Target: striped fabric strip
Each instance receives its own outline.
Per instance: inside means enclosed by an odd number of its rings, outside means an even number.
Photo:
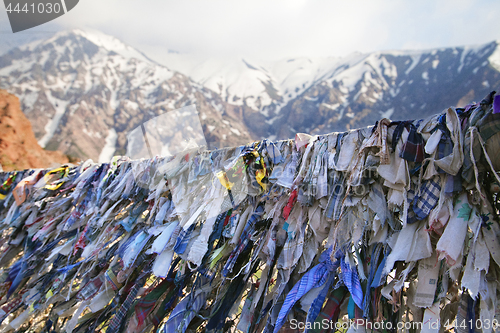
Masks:
[[[252,214],[247,223],[242,233],[237,245],[230,255],[224,267],[222,272],[223,276],[227,276],[231,272],[235,264],[238,257],[243,251],[246,247],[255,229],[255,225],[264,213],[264,209],[262,205],[259,205]]]
[[[359,308],[363,309],[363,293],[358,274],[356,268],[351,268],[349,264],[345,260],[343,256],[340,260],[340,264],[342,275],[342,279],[344,283],[349,291],[355,303]]]
[[[333,273],[339,264],[338,260],[333,263],[330,258],[331,248],[323,252],[320,259],[320,263],[307,272],[293,287],[288,294],[278,315],[274,328],[273,333],[277,333],[284,323],[289,312],[295,303],[299,300],[310,290],[325,284],[329,277],[329,275]]]

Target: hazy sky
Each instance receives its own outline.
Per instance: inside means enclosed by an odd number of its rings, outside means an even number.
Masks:
[[[417,49],[487,43],[500,38],[500,0],[369,0],[365,1],[355,0],[343,1],[325,0],[158,0],[80,0],[79,4],[67,14],[46,25],[13,35],[8,25],[7,17],[4,7],[0,12],[0,38],[15,40],[65,28],[93,28],[112,35],[156,58],[169,49],[185,53],[195,53],[209,56],[228,55],[242,55],[255,58],[268,59],[301,56],[341,56],[357,51],[362,52],[395,49]]]

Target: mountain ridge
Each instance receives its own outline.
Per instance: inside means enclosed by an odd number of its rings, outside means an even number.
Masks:
[[[426,117],[458,103],[466,104],[475,99],[480,99],[490,91],[500,87],[500,49],[498,41],[480,45],[424,50],[394,51],[351,54],[346,57],[330,57],[315,59],[301,57],[271,62],[260,62],[244,57],[232,61],[225,59],[193,60],[174,52],[165,56],[164,64],[159,64],[139,51],[111,36],[77,29],[72,31],[59,33],[49,39],[14,49],[0,56],[0,86],[19,96],[26,114],[32,123],[37,139],[46,149],[59,150],[83,159],[92,158],[101,161],[109,160],[113,153],[122,154],[126,152],[126,133],[147,119],[190,104],[197,104],[204,133],[211,147],[233,146],[264,138],[283,139],[293,137],[297,131],[318,134],[367,126],[383,117],[400,120]]]
[[[383,94],[394,96],[401,92],[401,86],[395,86],[396,77],[411,76],[413,71],[422,77],[412,77],[405,81],[420,81],[424,91],[429,82],[425,82],[429,74],[438,69],[440,60],[431,58],[441,54],[448,58],[447,63],[451,61],[458,77],[464,67],[470,67],[470,58],[482,58],[485,52],[491,54],[482,61],[482,66],[491,65],[496,72],[500,71],[500,51],[498,40],[485,44],[421,50],[395,50],[366,53],[356,53],[340,58],[330,57],[313,59],[309,58],[296,58],[260,63],[245,58],[241,58],[225,61],[226,66],[214,71],[209,59],[194,65],[191,70],[183,62],[182,67],[184,73],[209,88],[220,93],[225,100],[245,109],[242,113],[248,117],[247,125],[260,136],[282,139],[294,135],[293,130],[324,132],[329,131],[341,131],[349,128],[365,126],[375,121],[373,116],[369,120],[349,122],[345,120],[345,116],[353,118],[355,113],[363,113],[363,108],[351,112],[349,105],[356,104],[358,99],[364,95],[369,110],[374,111],[379,116],[399,116],[399,120],[419,112],[413,106],[411,111],[398,112],[398,107],[389,103],[375,103]],[[290,119],[288,109],[295,109],[297,99],[301,100],[300,105],[310,104],[316,98],[323,99],[314,107],[328,116],[323,118],[338,117],[338,124],[330,124],[323,130],[317,127],[300,126],[299,119]],[[466,96],[472,98],[482,98],[491,87],[499,87],[498,77],[494,77],[492,82],[485,80],[475,83],[474,94],[469,91],[458,93],[453,103],[435,103],[435,112],[459,102]],[[313,96],[308,96],[308,90],[317,90],[320,85],[329,85],[331,93],[340,97],[331,101]],[[178,69],[173,65],[182,55],[166,56],[164,63],[174,69]],[[379,95],[366,96],[366,91],[369,82],[376,86]],[[270,127],[281,127],[290,125],[290,130],[272,134]],[[227,68],[239,67],[240,75],[226,76]],[[240,89],[239,80],[244,77],[250,89]],[[258,119],[265,125],[258,128],[252,127],[252,119]],[[468,77],[474,77],[480,68],[468,68]],[[449,81],[442,72],[437,81]],[[432,91],[427,91],[428,96],[435,100]],[[213,72],[209,75],[204,67],[210,68]],[[365,80],[365,87],[356,85]],[[419,69],[428,66],[425,71]],[[391,78],[391,71],[396,74]],[[487,81],[484,87],[480,85]],[[313,113],[312,109],[308,108],[309,112]]]
[[[251,140],[246,128],[230,117],[218,95],[194,82],[184,75],[154,63],[145,58],[136,50],[110,37],[111,43],[102,43],[102,35],[93,36],[77,30],[58,34],[45,41],[14,49],[0,57],[0,86],[20,96],[26,114],[33,124],[35,134],[40,144],[50,150],[58,150],[83,159],[90,158],[108,162],[114,150],[123,155],[126,149],[126,134],[145,120],[165,112],[191,104],[196,104],[209,142],[216,145],[230,145],[243,144]],[[100,154],[107,150],[107,155]]]

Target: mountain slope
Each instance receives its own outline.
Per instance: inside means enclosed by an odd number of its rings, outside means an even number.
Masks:
[[[233,119],[226,110],[225,104],[217,94],[192,81],[186,76],[155,63],[141,53],[112,37],[100,33],[75,30],[57,34],[46,41],[33,43],[21,48],[14,49],[0,57],[0,86],[20,96],[25,113],[32,123],[35,134],[41,146],[51,150],[60,150],[69,155],[108,162],[113,153],[124,154],[126,147],[126,134],[146,120],[168,111],[195,103],[208,141],[213,145],[238,145],[252,140],[246,128]]]

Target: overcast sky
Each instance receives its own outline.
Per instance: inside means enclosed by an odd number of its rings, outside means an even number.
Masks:
[[[235,55],[261,59],[275,59],[300,56],[342,56],[357,51],[364,52],[397,49],[422,49],[438,47],[481,44],[500,38],[500,0],[369,0],[365,1],[355,0],[343,1],[325,0],[158,0],[80,0],[79,4],[70,12],[52,22],[35,29],[13,35],[9,28],[5,8],[0,13],[0,38],[15,40],[43,34],[63,28],[91,28],[110,34],[156,58],[169,49],[185,53],[213,56],[226,55]]]

